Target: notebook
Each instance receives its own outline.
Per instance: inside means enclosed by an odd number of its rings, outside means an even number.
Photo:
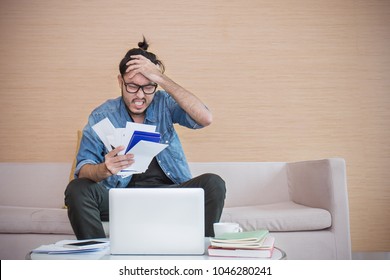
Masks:
[[[116,189],[109,190],[109,204],[110,248],[111,254],[160,255],[199,255],[204,254],[205,248],[204,225],[204,193],[203,189],[195,188],[134,188]]]

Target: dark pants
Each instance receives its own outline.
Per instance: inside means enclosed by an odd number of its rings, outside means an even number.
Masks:
[[[65,193],[65,204],[68,209],[68,216],[77,239],[104,238],[105,236],[104,230],[102,225],[102,221],[109,221],[109,207],[108,190],[103,186],[88,179],[83,178],[71,181],[67,187]],[[181,187],[200,188],[204,189],[205,197],[205,236],[214,236],[213,223],[218,222],[221,216],[224,204],[226,190],[224,181],[218,175],[212,174],[204,174],[178,185],[166,185],[157,187]]]

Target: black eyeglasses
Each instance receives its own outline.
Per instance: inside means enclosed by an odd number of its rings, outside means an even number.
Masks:
[[[127,92],[133,94],[137,93],[141,88],[143,92],[146,95],[151,95],[155,93],[157,86],[157,84],[151,84],[143,85],[143,86],[132,83],[125,83],[123,80],[123,83],[125,86]]]

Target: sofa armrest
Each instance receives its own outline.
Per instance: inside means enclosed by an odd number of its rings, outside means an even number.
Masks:
[[[331,213],[332,221],[332,225],[331,229],[335,234],[336,247],[340,252],[337,252],[339,259],[351,259],[351,248],[349,218],[349,209],[346,174],[346,165],[344,159],[337,158],[319,160],[296,162],[287,164],[287,173],[290,199],[296,203],[312,207],[326,209]]]
[[[325,209],[333,213],[333,208],[334,208],[340,205],[348,205],[345,168],[345,161],[342,159],[322,159],[324,160],[305,161],[290,163],[287,164],[287,170],[288,184],[290,199],[295,202],[303,205]]]

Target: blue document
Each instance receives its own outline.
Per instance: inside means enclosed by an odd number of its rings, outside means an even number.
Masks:
[[[134,132],[129,143],[127,148],[125,152],[125,154],[135,146],[138,142],[142,140],[152,142],[159,143],[161,138],[160,133],[156,132],[155,132],[135,131]]]

